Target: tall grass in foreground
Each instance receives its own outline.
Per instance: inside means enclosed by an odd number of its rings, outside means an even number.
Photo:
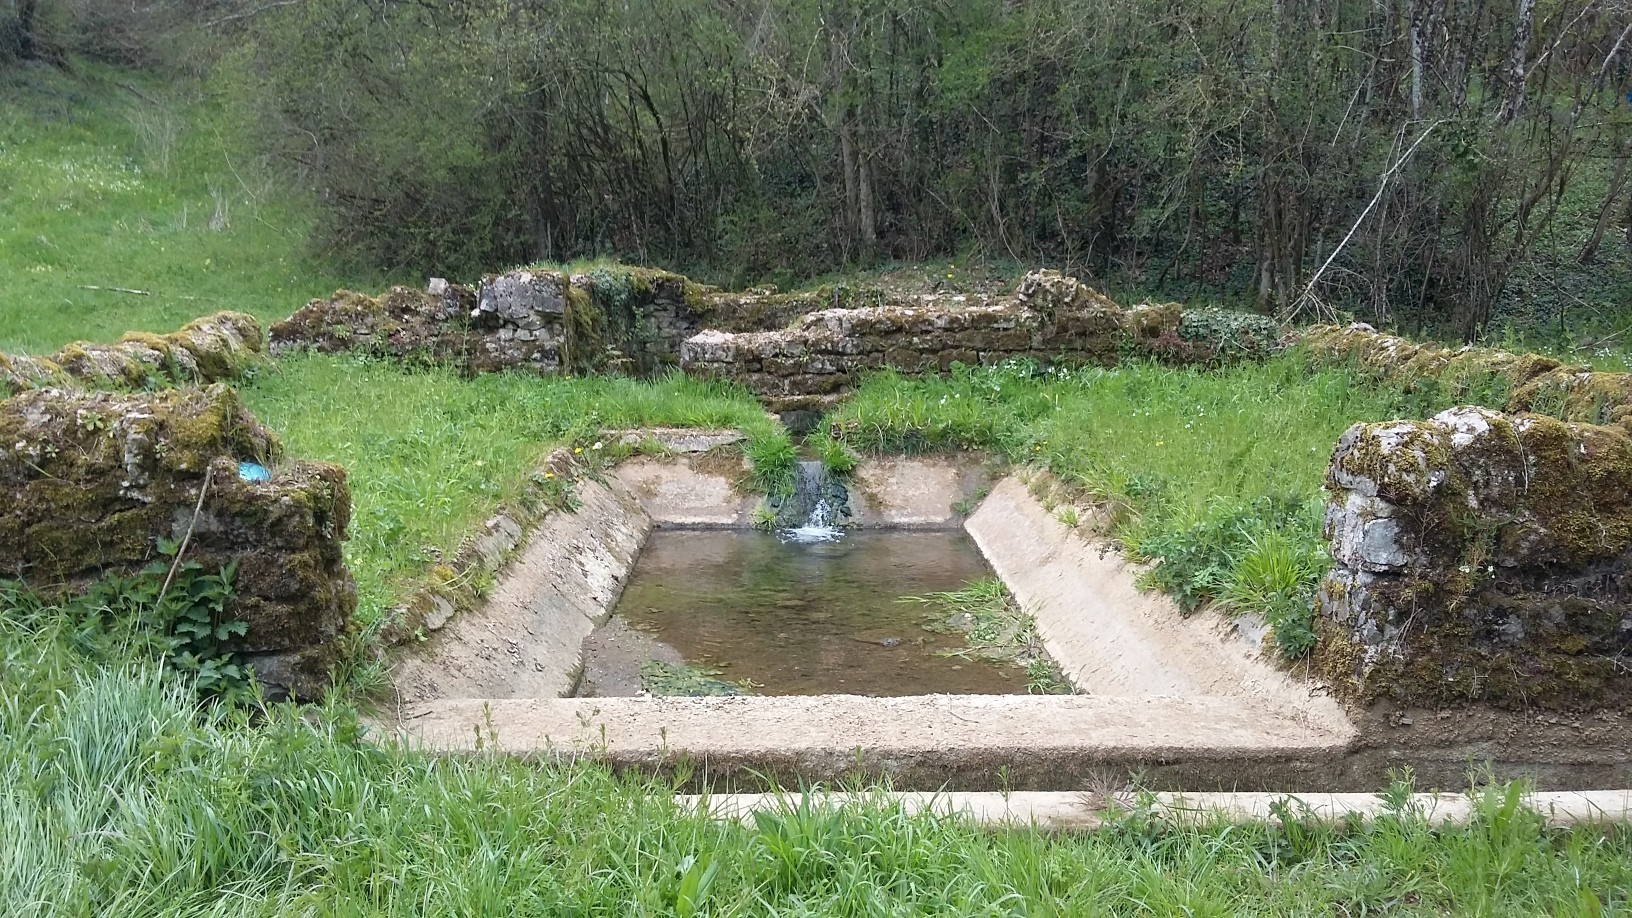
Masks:
[[[749,396],[723,386],[675,375],[648,382],[619,378],[574,378],[500,374],[463,378],[455,370],[439,368],[403,369],[394,363],[349,356],[291,356],[261,373],[241,391],[256,416],[281,435],[292,456],[336,462],[347,468],[354,502],[353,525],[346,559],[358,583],[361,620],[371,622],[395,600],[390,585],[398,576],[424,568],[440,552],[447,552],[503,499],[514,495],[548,449],[571,441],[589,448],[598,430],[644,426],[724,427],[744,430],[761,453],[793,455],[784,432]]]
[[[1045,467],[1071,486],[1084,490],[1111,509],[1111,533],[1137,555],[1156,560],[1148,582],[1172,594],[1187,613],[1205,602],[1223,599],[1269,618],[1284,652],[1294,656],[1309,648],[1309,608],[1315,584],[1328,565],[1319,535],[1323,474],[1337,436],[1354,422],[1423,416],[1447,405],[1358,382],[1347,370],[1310,371],[1296,354],[1219,370],[1179,369],[1132,362],[1112,368],[1044,369],[1029,361],[1012,361],[999,367],[962,369],[948,378],[907,379],[889,372],[872,377],[827,422],[854,445],[874,451],[991,448],[1013,460]]]
[[[195,708],[190,689],[156,670],[89,647],[42,611],[22,619],[0,610],[0,914],[11,916],[101,914],[146,915],[964,915],[1611,914],[1632,905],[1632,833],[1622,827],[1552,831],[1500,786],[1483,795],[1473,825],[1433,832],[1410,810],[1343,828],[1291,819],[1286,825],[1184,825],[1136,803],[1099,832],[1075,835],[982,830],[961,819],[906,814],[882,798],[839,813],[798,800],[745,826],[715,823],[675,807],[667,784],[617,776],[599,766],[529,763],[490,753],[439,759],[366,739],[353,711],[338,704],[305,713],[278,707],[253,723],[243,714]]]

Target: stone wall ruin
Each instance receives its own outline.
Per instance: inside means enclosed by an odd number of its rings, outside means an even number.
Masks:
[[[797,315],[858,298],[847,289],[785,294],[769,291],[725,293],[671,272],[618,266],[571,273],[547,269],[523,269],[486,277],[475,288],[434,279],[425,291],[398,286],[377,297],[343,290],[326,299],[316,299],[270,330],[273,353],[307,350],[326,352],[356,351],[398,358],[452,363],[472,372],[518,370],[542,374],[612,372],[645,376],[678,365],[681,343],[705,327],[744,330],[780,327]]]
[[[1623,429],[1462,406],[1427,420],[1356,424],[1340,438],[1327,473],[1328,503],[1325,526],[1334,563],[1321,588],[1317,667],[1341,695],[1363,702],[1385,699],[1403,706],[1448,707],[1478,703],[1508,710],[1626,708],[1632,697],[1632,444]]]
[[[1126,310],[1074,279],[1052,271],[1033,272],[1009,297],[936,293],[911,295],[870,288],[828,287],[798,294],[764,290],[727,293],[666,271],[603,267],[573,274],[545,269],[524,269],[487,277],[475,288],[435,280],[424,292],[399,286],[376,298],[343,290],[326,300],[315,300],[271,329],[273,353],[311,349],[323,352],[355,351],[452,363],[474,373],[517,369],[541,374],[614,372],[645,376],[677,365],[692,375],[725,378],[743,384],[778,412],[823,407],[847,390],[867,370],[890,367],[905,373],[944,372],[955,362],[990,365],[1012,357],[1109,363],[1128,356],[1181,364],[1260,358],[1279,348],[1280,329],[1266,317],[1211,309],[1185,310],[1177,304],[1145,305]]]
[[[1058,271],[1037,271],[1025,276],[1014,295],[996,299],[945,294],[926,295],[875,307],[826,310],[806,315],[787,330],[741,333],[707,330],[686,341],[680,356],[686,373],[732,380],[753,392],[773,411],[785,412],[826,409],[854,387],[864,373],[886,367],[910,374],[948,372],[953,365],[994,365],[1013,358],[1110,364],[1124,358],[1148,358],[1176,364],[1209,363],[1265,357],[1279,348],[1280,329],[1266,317],[1215,310],[1185,310],[1177,304],[1143,305],[1125,310],[1103,294]]]
[[[0,354],[0,397],[40,387],[110,387],[138,389],[180,384],[208,383],[234,379],[263,359],[267,341],[258,320],[244,313],[220,312],[187,323],[178,331],[162,335],[139,332],[127,333],[115,344],[74,342],[45,357]]]
[[[1300,336],[1300,346],[1311,364],[1348,367],[1373,380],[1389,383],[1411,393],[1428,389],[1509,412],[1535,412],[1579,423],[1615,425],[1632,433],[1632,374],[1596,371],[1585,365],[1568,365],[1555,358],[1532,353],[1520,354],[1473,346],[1451,349],[1381,333],[1361,322],[1345,326],[1313,326]]]
[[[244,621],[248,630],[225,647],[248,664],[271,697],[317,698],[326,688],[357,598],[341,556],[351,508],[344,470],[328,463],[283,461],[278,441],[248,413],[232,390],[219,384],[206,389],[176,389],[134,394],[36,388],[0,402],[0,506],[0,578],[18,579],[45,593],[76,589],[107,573],[130,574],[160,558],[159,539],[182,540],[191,531],[184,557],[214,572],[235,560],[234,593],[224,610],[228,620]],[[243,480],[238,471],[243,460],[271,467],[270,481]]]

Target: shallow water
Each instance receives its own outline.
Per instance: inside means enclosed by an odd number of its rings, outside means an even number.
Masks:
[[[992,572],[962,531],[930,532],[847,533],[840,541],[800,544],[760,532],[659,530],[651,534],[614,613],[614,626],[649,634],[656,644],[652,658],[674,651],[688,663],[718,669],[724,681],[753,680],[755,693],[772,695],[843,694],[890,696],[941,693],[972,694],[1023,693],[1027,688],[1024,670],[978,660],[936,656],[937,652],[965,647],[961,634],[934,634],[921,626],[932,607],[896,601],[902,596],[957,589]],[[602,656],[595,637],[586,642],[585,668],[598,685],[631,684],[608,670],[627,669],[632,661]]]

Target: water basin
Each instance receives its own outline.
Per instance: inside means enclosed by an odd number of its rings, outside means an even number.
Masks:
[[[960,531],[894,532],[849,532],[836,541],[798,542],[761,532],[661,530],[650,535],[610,620],[585,641],[581,696],[634,695],[643,689],[641,671],[657,668],[703,670],[722,690],[767,695],[847,694],[885,696],[1025,693],[1028,685],[1024,667],[947,654],[968,650],[963,634],[930,631],[937,618],[932,606],[898,601],[903,597],[958,589],[993,574],[968,536]]]

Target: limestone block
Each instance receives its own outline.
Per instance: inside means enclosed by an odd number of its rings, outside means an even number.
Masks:
[[[1334,564],[1320,588],[1321,642],[1316,661],[1338,689],[1364,700],[1388,696],[1408,705],[1477,701],[1498,706],[1573,709],[1627,697],[1628,674],[1611,662],[1632,653],[1632,630],[1621,627],[1632,608],[1632,442],[1619,427],[1570,424],[1534,415],[1513,416],[1465,405],[1429,419],[1357,425],[1342,435],[1327,472],[1328,500],[1324,528]]]
[[[558,318],[565,314],[567,279],[559,272],[518,270],[507,274],[486,277],[478,289],[476,311],[479,317],[492,317],[501,323],[516,323],[548,316]]]

